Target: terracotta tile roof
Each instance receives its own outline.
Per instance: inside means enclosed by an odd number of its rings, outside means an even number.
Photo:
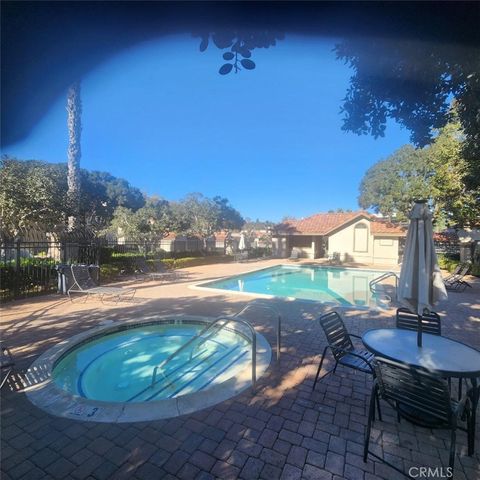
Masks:
[[[373,234],[396,234],[404,236],[407,233],[405,228],[392,223],[376,219],[367,212],[363,211],[358,211],[354,212],[332,213],[322,213],[316,214],[301,220],[289,220],[275,226],[277,232],[296,234],[308,234],[327,235],[343,226],[361,218],[365,218],[371,222],[371,230]]]
[[[364,212],[346,212],[344,213],[322,213],[316,214],[301,220],[289,220],[276,226],[276,231],[283,231],[294,234],[315,234],[324,235],[351,221],[356,218],[363,216],[370,217],[368,213]]]
[[[406,236],[407,232],[407,227],[400,225],[392,223],[393,222],[384,221],[372,218],[371,224],[370,222],[372,234],[386,234],[402,236]]]

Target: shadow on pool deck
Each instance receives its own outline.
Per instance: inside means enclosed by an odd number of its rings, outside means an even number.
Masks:
[[[282,356],[279,363],[273,361],[265,376],[261,378],[255,396],[248,391],[230,400],[193,414],[169,420],[118,425],[86,423],[51,416],[33,406],[17,388],[2,390],[2,472],[6,478],[38,478],[44,475],[59,478],[194,478],[279,478],[282,474],[306,478],[317,478],[396,479],[398,474],[377,462],[362,463],[361,453],[371,381],[366,375],[340,368],[318,384],[315,392],[310,391],[325,339],[314,319],[327,307],[317,304],[276,299],[270,301],[280,309],[283,317]],[[2,307],[2,339],[10,346],[17,361],[17,373],[26,370],[36,357],[52,346],[73,335],[110,320],[119,321],[154,314],[193,314],[213,317],[237,312],[252,298],[193,290],[187,287],[191,283],[252,270],[252,264],[230,264],[190,268],[191,281],[174,283],[138,282],[140,303],[112,305],[90,300],[84,304],[73,304],[57,295],[13,302]],[[443,465],[448,461],[448,434],[413,427],[405,422],[397,424],[392,414],[386,410],[384,424],[372,432],[373,447],[403,467]],[[439,308],[444,334],[480,349],[480,282],[474,280],[474,288],[464,293],[450,293],[449,301]],[[342,309],[347,327],[353,333],[360,334],[366,329],[381,326],[393,326],[393,311],[365,311]],[[457,441],[456,476],[462,479],[479,478],[479,443],[474,457],[466,457],[466,437],[460,432]],[[275,325],[263,311],[257,315],[252,311],[246,318],[275,346]],[[254,264],[260,267],[284,262],[267,261]]]

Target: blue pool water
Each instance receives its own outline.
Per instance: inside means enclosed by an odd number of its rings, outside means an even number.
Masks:
[[[278,266],[240,275],[217,281],[205,283],[200,286],[205,287],[240,292],[269,295],[281,297],[293,297],[299,299],[310,300],[325,303],[332,303],[344,306],[354,306],[365,307],[376,302],[369,289],[369,282],[381,275],[383,271],[314,266],[302,266]]]
[[[59,387],[75,395],[95,400],[114,402],[142,402],[175,397],[206,389],[213,384],[221,382],[233,376],[251,363],[251,354],[248,340],[232,331],[222,330],[213,336],[195,348],[195,342],[172,360],[158,376],[154,386],[151,386],[154,367],[158,365],[173,352],[200,332],[205,325],[193,325],[157,324],[133,328],[109,334],[88,342],[72,350],[53,369],[53,379]]]

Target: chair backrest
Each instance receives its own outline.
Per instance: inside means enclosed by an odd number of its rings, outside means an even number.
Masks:
[[[88,290],[94,288],[98,286],[92,278],[89,271],[89,267],[86,265],[71,265],[71,271],[74,283],[76,283],[80,290]],[[71,287],[74,285],[72,283]]]
[[[423,368],[392,361],[381,357],[375,357],[374,366],[379,396],[389,402],[392,407],[405,413],[407,417],[422,419],[431,421],[432,417],[437,420],[439,424],[451,424],[453,415],[449,389],[446,380],[436,373]]]
[[[341,348],[349,351],[354,349],[353,344],[342,319],[336,311],[331,311],[319,317],[319,323],[325,334],[327,341],[330,346]],[[338,360],[343,357],[346,353],[332,349],[332,353],[335,359]]]
[[[398,308],[396,314],[396,327],[402,329],[416,331],[418,331],[418,324],[420,317],[422,324],[422,332],[429,333],[435,335],[441,335],[441,320],[438,314],[434,312],[420,316],[412,312],[405,308]]]

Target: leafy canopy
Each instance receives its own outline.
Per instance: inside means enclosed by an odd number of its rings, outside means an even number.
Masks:
[[[434,139],[435,130],[443,127],[453,118],[450,108],[451,98],[455,97],[456,109],[465,138],[462,148],[469,172],[465,179],[472,188],[480,185],[480,114],[480,56],[476,48],[460,44],[451,44],[443,42],[413,41],[394,39],[353,38],[344,41],[335,47],[336,55],[354,70],[341,110],[344,116],[342,129],[359,134],[372,134],[375,138],[384,136],[388,117],[393,119],[411,131],[411,142],[420,148],[428,144]]]
[[[359,205],[363,208],[371,208],[387,217],[402,221],[407,219],[413,199],[427,199],[433,209],[435,219],[437,223],[463,226],[476,225],[480,220],[480,206],[477,201],[478,192],[467,189],[465,182],[466,178],[466,160],[462,157],[463,136],[458,123],[450,123],[441,130],[431,146],[416,150],[412,145],[405,145],[395,152],[388,158],[377,163],[367,171],[360,185]]]
[[[175,230],[176,225],[168,202],[160,198],[153,197],[148,198],[144,206],[135,211],[123,206],[118,206],[115,210],[112,221],[107,230],[119,236],[124,236],[130,240],[140,243],[147,242],[152,242],[168,235],[171,231]]]
[[[37,228],[49,231],[61,231],[65,230],[69,209],[66,201],[67,183],[67,164],[53,164],[35,160],[23,161],[4,155],[0,162],[0,180],[2,187],[0,194],[0,205],[2,234],[7,237],[15,237],[22,229]],[[130,185],[126,180],[118,178],[104,172],[92,172],[82,169],[80,173],[81,183],[80,225],[91,231],[96,231],[107,226],[117,205],[136,210],[145,204],[145,200],[140,190]]]

